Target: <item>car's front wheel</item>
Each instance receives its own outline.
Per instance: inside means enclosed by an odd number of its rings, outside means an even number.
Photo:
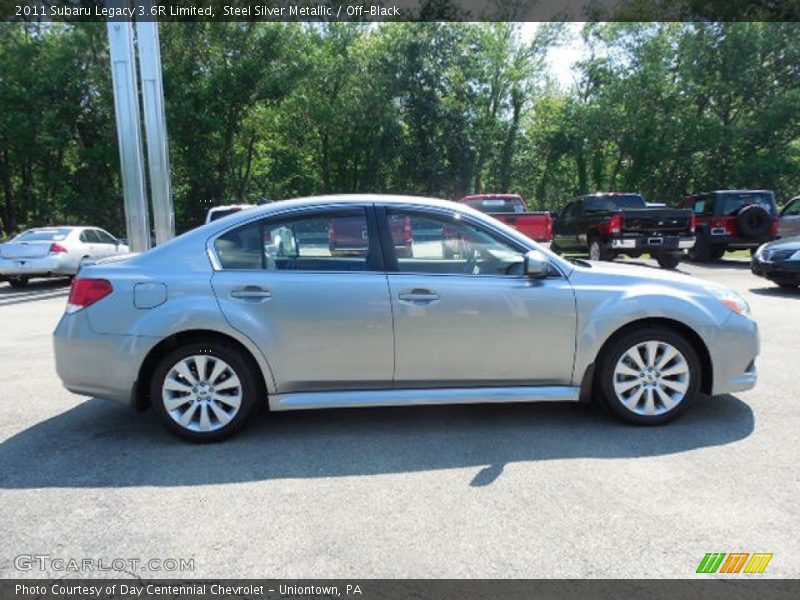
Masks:
[[[243,427],[263,400],[256,369],[246,357],[234,347],[216,341],[207,343],[191,343],[164,356],[153,373],[150,391],[152,404],[168,429],[183,439],[194,442],[211,442],[226,439]]]
[[[654,326],[628,332],[615,339],[603,353],[598,374],[598,384],[609,409],[624,420],[641,425],[654,425],[666,423],[676,418],[688,408],[698,394],[700,379],[700,363],[695,349],[684,337],[663,327]]]

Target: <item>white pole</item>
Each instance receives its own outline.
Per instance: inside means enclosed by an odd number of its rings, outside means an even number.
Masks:
[[[142,144],[140,127],[139,107],[132,23],[121,18],[111,18],[107,24],[109,39],[115,110],[128,243],[132,251],[141,252],[150,249],[150,232],[147,197],[145,188]],[[114,8],[128,7],[126,0],[108,0],[108,6]]]
[[[165,114],[158,26],[157,20],[141,20],[136,23],[137,42],[142,89],[143,109],[151,196],[153,207],[156,243],[161,245],[175,236],[174,214],[172,200],[166,120]],[[152,4],[151,0],[137,0],[137,4],[143,6],[146,15],[150,15]]]

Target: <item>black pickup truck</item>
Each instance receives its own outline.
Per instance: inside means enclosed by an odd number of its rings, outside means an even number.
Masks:
[[[580,197],[567,205],[554,221],[554,236],[551,248],[557,252],[588,252],[591,260],[613,260],[619,253],[635,258],[647,253],[657,260],[661,268],[673,269],[678,265],[685,250],[694,246],[694,214],[690,209],[650,208],[641,195],[633,193],[599,193]]]

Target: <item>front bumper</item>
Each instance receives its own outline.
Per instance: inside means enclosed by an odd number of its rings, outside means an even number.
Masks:
[[[796,282],[800,282],[800,261],[788,260],[772,262],[764,261],[757,257],[753,257],[751,261],[751,269],[752,273],[758,276],[773,280]]]
[[[162,338],[143,336],[98,334],[91,329],[85,309],[75,313],[63,315],[53,334],[56,371],[64,386],[73,393],[133,404],[134,387],[141,365],[149,352]]]
[[[760,347],[758,328],[756,322],[747,317],[732,313],[731,317],[723,324],[718,336],[709,348],[713,366],[712,395],[740,392],[752,389],[757,384],[757,371],[755,363]]]
[[[59,255],[52,255],[39,258],[0,258],[0,277],[38,277],[52,275],[74,275],[78,269],[78,265],[67,256]]]
[[[651,236],[625,236],[611,239],[611,248],[619,250],[633,250],[645,252],[674,251],[683,250],[687,250],[693,247],[695,243],[695,238],[687,236],[661,236],[657,235]]]

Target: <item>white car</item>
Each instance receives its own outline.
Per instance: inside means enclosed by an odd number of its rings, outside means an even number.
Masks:
[[[72,276],[77,273],[83,261],[89,259],[95,260],[111,256],[130,253],[128,247],[106,231],[95,227],[80,227],[56,226],[29,229],[21,233],[6,243],[0,245],[0,280],[6,280],[14,287],[24,287],[32,277],[57,277]]]

